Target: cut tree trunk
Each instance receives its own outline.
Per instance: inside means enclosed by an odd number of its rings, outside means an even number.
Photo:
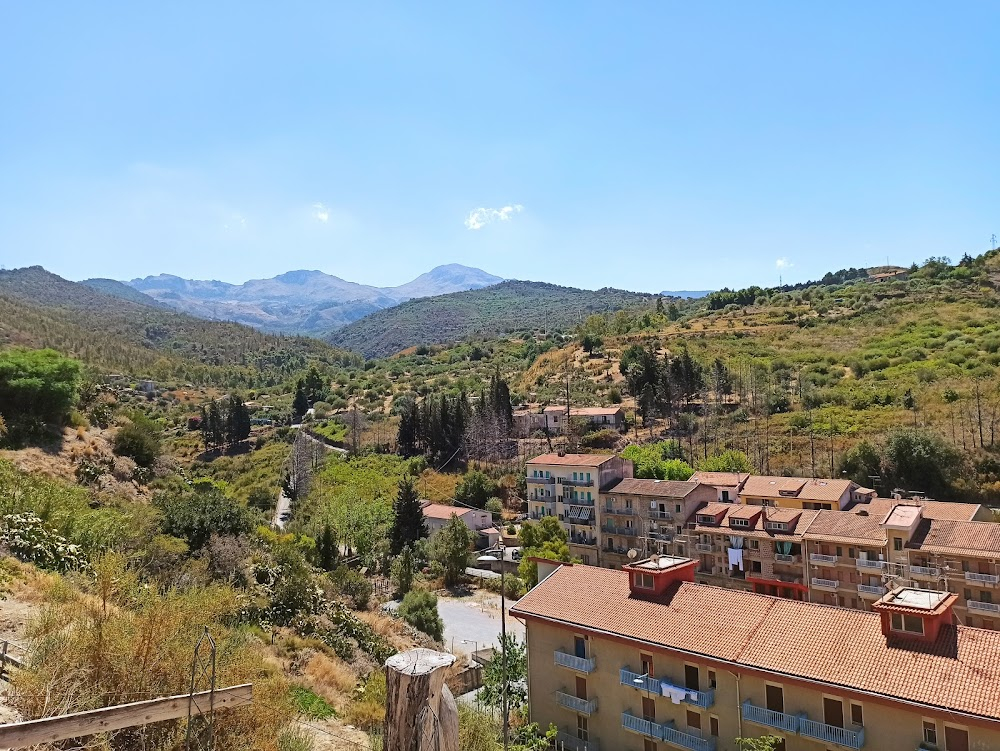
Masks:
[[[458,715],[456,701],[444,682],[448,669],[455,660],[453,655],[422,648],[418,648],[391,657],[386,663],[387,700],[384,739],[385,748],[394,751],[458,751]]]

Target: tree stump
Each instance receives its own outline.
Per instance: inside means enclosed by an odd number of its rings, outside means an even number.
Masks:
[[[447,670],[456,659],[453,655],[419,647],[392,657],[385,664],[387,693],[384,747],[392,751],[458,751],[458,715],[456,701],[445,683]]]

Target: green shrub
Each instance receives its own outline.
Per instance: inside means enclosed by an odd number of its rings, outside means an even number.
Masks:
[[[330,578],[341,595],[347,598],[355,610],[367,610],[373,590],[371,583],[358,572],[346,566],[340,566],[330,574]]]
[[[324,720],[336,715],[334,708],[327,703],[323,698],[305,686],[293,685],[289,691],[291,701],[299,714],[313,720]]]
[[[412,590],[405,595],[398,612],[405,622],[426,634],[437,641],[442,641],[444,624],[438,613],[437,606],[437,596],[431,592],[424,590]]]

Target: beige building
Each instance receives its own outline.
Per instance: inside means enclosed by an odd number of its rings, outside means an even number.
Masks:
[[[690,479],[714,486],[719,490],[719,502],[735,502],[751,505],[814,510],[843,510],[853,504],[870,501],[876,495],[874,490],[861,487],[850,480],[752,475],[720,472],[698,472]]]
[[[796,509],[713,503],[696,508],[682,536],[677,536],[672,552],[697,558],[696,578],[698,582],[867,611],[894,585],[947,590],[959,596],[953,610],[961,623],[991,629],[1000,627],[1000,524],[978,520],[988,512],[976,504],[874,500],[847,511]]]
[[[493,526],[492,515],[487,511],[427,502],[422,509],[424,518],[431,536],[444,527],[453,515],[462,520],[471,531],[476,532]]]
[[[1000,748],[1000,633],[953,624],[953,594],[907,588],[895,589],[875,603],[873,612],[856,611],[691,583],[697,561],[665,556],[635,563],[622,571],[564,564],[510,610],[526,623],[530,721],[558,727],[560,747],[573,751],[736,751],[736,737],[779,736],[786,751],[869,749],[873,751],[986,751]]]

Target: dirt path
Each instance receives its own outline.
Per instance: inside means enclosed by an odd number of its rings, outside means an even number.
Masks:
[[[18,655],[22,651],[18,648],[24,645],[27,626],[38,613],[38,603],[18,598],[17,585],[13,592],[0,602],[0,641],[11,641],[14,647],[11,651]],[[8,703],[7,691],[10,685],[5,681],[0,681],[0,724],[15,722],[21,719],[18,713]]]

